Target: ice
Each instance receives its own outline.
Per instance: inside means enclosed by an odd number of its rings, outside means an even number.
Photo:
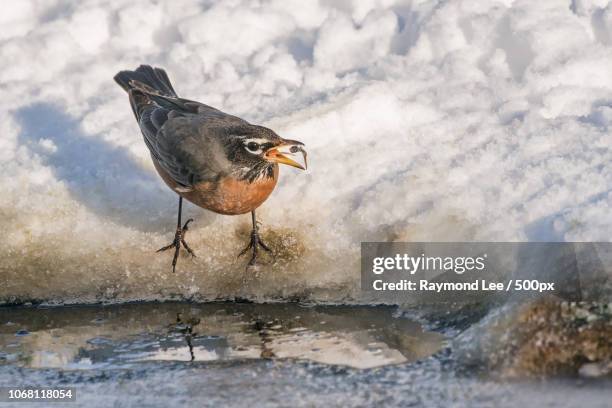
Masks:
[[[304,2],[231,0],[222,2],[98,1],[20,1],[2,14],[0,40],[0,226],[0,300],[43,299],[54,302],[174,298],[306,298],[332,301],[359,300],[358,275],[359,241],[376,240],[607,240],[612,220],[610,125],[612,118],[612,4],[606,1],[380,1]],[[177,200],[156,175],[123,91],[113,83],[112,76],[121,69],[134,68],[143,62],[166,68],[178,93],[273,128],[282,136],[306,142],[310,161],[307,174],[283,167],[278,188],[258,212],[264,231],[280,252],[279,262],[255,275],[245,272],[244,261],[234,259],[248,237],[248,217],[221,217],[187,205],[186,212],[196,219],[188,237],[199,258],[180,258],[178,274],[172,276],[169,256],[152,253],[172,238]]]

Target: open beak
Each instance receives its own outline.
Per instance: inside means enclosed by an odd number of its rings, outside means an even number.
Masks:
[[[307,154],[304,148],[304,144],[298,141],[284,139],[280,145],[270,149],[263,156],[269,161],[289,165],[303,170],[307,170]],[[305,164],[303,165],[289,157],[299,152],[301,152]]]

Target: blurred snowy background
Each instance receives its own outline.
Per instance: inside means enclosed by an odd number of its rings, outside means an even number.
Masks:
[[[479,1],[390,0],[250,1],[93,0],[89,1],[24,0],[5,4],[0,17],[0,239],[0,301],[33,298],[57,301],[142,298],[243,296],[253,298],[300,296],[332,299],[355,298],[360,240],[609,240],[612,227],[612,152],[608,127],[612,122],[612,2],[599,0]],[[283,168],[279,187],[258,213],[265,231],[275,231],[279,246],[289,254],[278,266],[251,280],[235,257],[246,241],[247,217],[216,216],[189,205],[187,212],[196,219],[189,241],[200,257],[193,261],[183,257],[176,276],[170,275],[170,257],[152,253],[172,238],[177,199],[156,175],[123,91],[111,79],[118,70],[136,68],[141,62],[166,68],[180,96],[200,101],[275,129],[281,136],[304,141],[309,149],[309,173]]]

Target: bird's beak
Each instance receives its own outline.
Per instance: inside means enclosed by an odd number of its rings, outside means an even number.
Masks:
[[[263,156],[269,161],[289,165],[303,170],[307,170],[307,154],[304,148],[304,144],[298,141],[284,139],[280,145],[270,149]],[[304,161],[304,166],[286,155],[293,155],[301,151]]]

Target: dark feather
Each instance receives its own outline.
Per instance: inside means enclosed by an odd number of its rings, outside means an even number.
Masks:
[[[252,126],[240,118],[230,115],[210,106],[194,101],[178,97],[167,75],[163,69],[142,65],[134,71],[121,71],[113,78],[121,87],[128,92],[132,108],[141,130],[146,144],[153,158],[178,185],[190,187],[199,182],[214,180],[220,175],[211,168],[212,164],[202,150],[202,140],[207,137],[207,132],[222,130],[229,133],[231,129]],[[269,171],[262,166],[251,170],[246,178],[251,181]]]
[[[163,95],[177,97],[177,95],[165,71],[160,68],[153,68],[147,65],[141,65],[134,71],[122,71],[115,75],[114,80],[127,92],[134,88],[136,83],[140,83]]]

